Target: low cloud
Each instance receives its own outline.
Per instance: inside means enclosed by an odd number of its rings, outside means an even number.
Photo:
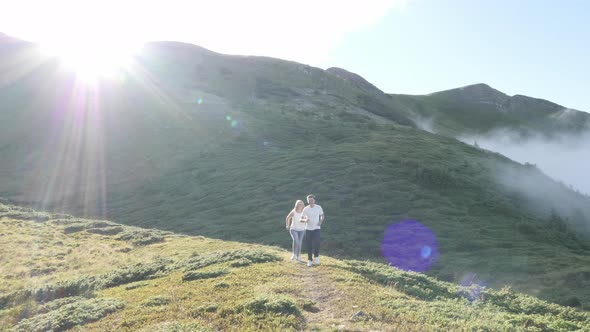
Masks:
[[[462,137],[461,140],[469,144],[476,144],[481,148],[499,153],[513,160],[525,165],[525,167],[514,164],[499,161],[490,165],[496,182],[501,185],[514,202],[528,209],[541,218],[550,218],[555,215],[562,218],[579,232],[590,237],[590,178],[588,174],[590,167],[590,130],[583,134],[563,136],[553,139],[549,139],[541,136],[523,139],[515,133],[507,130],[501,130],[485,136],[478,136]]]
[[[434,119],[433,117],[429,118],[417,117],[412,118],[418,128],[425,131],[432,133],[436,133],[434,129]]]
[[[466,136],[459,139],[468,144],[476,144],[481,148],[499,153],[522,164],[527,163],[535,165],[547,175],[585,194],[590,194],[590,130],[578,135],[566,135],[551,139],[539,136],[523,139],[516,133],[506,130],[498,130],[488,135],[482,136]]]

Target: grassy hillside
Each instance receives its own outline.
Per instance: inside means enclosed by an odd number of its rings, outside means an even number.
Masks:
[[[98,89],[76,84],[74,77],[51,59],[33,67],[30,46],[6,53],[1,62],[14,71],[16,58],[27,64],[19,75],[3,83],[0,94],[0,194],[10,201],[53,211],[117,220],[121,223],[239,242],[289,247],[290,240],[283,228],[284,218],[296,200],[313,191],[327,216],[323,231],[322,252],[335,257],[384,262],[380,248],[388,225],[409,219],[418,220],[434,232],[441,255],[428,273],[441,279],[457,282],[474,273],[481,283],[499,288],[506,284],[551,301],[584,307],[590,303],[589,199],[551,180],[536,170],[446,137],[413,128],[413,111],[353,74],[334,69],[328,71],[278,59],[220,55],[192,45],[177,43],[155,43],[146,48],[135,64],[119,81],[102,82]],[[530,195],[517,181],[543,186],[538,195]]]
[[[469,281],[461,285],[441,281],[418,273],[404,272],[383,264],[323,257],[321,266],[310,267],[288,260],[289,253],[280,248],[195,237],[125,226],[102,220],[85,220],[65,215],[49,214],[2,204],[0,210],[0,331],[62,331],[72,329],[84,331],[172,331],[315,330],[468,331],[477,330],[500,331],[582,331],[590,328],[590,317],[587,313],[549,303],[515,292],[509,288],[494,290]]]

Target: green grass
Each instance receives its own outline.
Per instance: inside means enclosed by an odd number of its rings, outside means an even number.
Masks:
[[[590,328],[590,315],[580,310],[549,303],[507,288],[499,290],[474,284],[463,286],[439,280],[423,274],[402,271],[380,263],[350,260],[339,260],[324,255],[320,267],[308,268],[304,265],[290,261],[288,252],[280,248],[184,236],[166,233],[162,242],[133,247],[130,251],[121,253],[115,244],[128,245],[115,235],[98,235],[90,233],[82,239],[78,233],[60,233],[59,238],[64,244],[74,239],[81,247],[98,248],[105,242],[110,244],[104,255],[123,257],[127,263],[139,261],[143,264],[115,266],[100,264],[101,258],[91,256],[80,264],[95,267],[95,271],[80,275],[85,266],[65,266],[66,270],[72,269],[72,275],[55,272],[48,274],[59,276],[59,280],[30,277],[42,281],[45,289],[56,289],[61,285],[78,283],[82,280],[100,281],[101,286],[80,292],[64,293],[56,299],[32,297],[6,304],[0,309],[0,325],[3,330],[26,331],[64,331],[70,329],[89,331],[211,331],[222,330],[233,331],[254,330],[271,331],[328,330],[471,331],[476,330],[499,331],[582,331]],[[55,223],[52,214],[47,221],[40,223],[33,220],[0,218],[0,230],[3,234],[16,230],[25,235],[37,231],[36,241],[44,246],[45,251],[54,249],[59,244],[49,243],[54,231],[61,231],[68,226]],[[0,244],[2,252],[32,254],[25,241]],[[26,272],[31,268],[24,259],[15,259],[12,266]],[[26,285],[13,284],[12,291],[26,291]],[[0,277],[5,279],[10,273],[3,263]],[[202,278],[186,279],[187,273],[198,273]],[[352,320],[353,314],[363,311],[364,316]],[[232,264],[248,259],[249,264]],[[145,269],[149,266],[163,266],[158,269]],[[77,223],[84,224],[85,220],[77,219]],[[117,225],[127,231],[130,227]]]

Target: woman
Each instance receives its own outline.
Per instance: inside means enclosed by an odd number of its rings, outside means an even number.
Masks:
[[[293,240],[292,249],[292,255],[291,260],[295,260],[299,261],[300,257],[302,244],[305,233],[306,228],[306,224],[305,224],[307,217],[301,215],[304,207],[304,202],[301,200],[297,200],[295,204],[294,209],[290,211],[286,218],[286,227],[289,231]]]

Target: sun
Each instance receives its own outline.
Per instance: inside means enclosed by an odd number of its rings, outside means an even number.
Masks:
[[[141,44],[123,41],[94,39],[80,40],[67,40],[63,40],[41,43],[41,50],[45,55],[57,57],[66,69],[75,73],[78,80],[88,84],[95,83],[101,80],[107,80],[116,78],[129,69],[135,56],[141,48]]]

